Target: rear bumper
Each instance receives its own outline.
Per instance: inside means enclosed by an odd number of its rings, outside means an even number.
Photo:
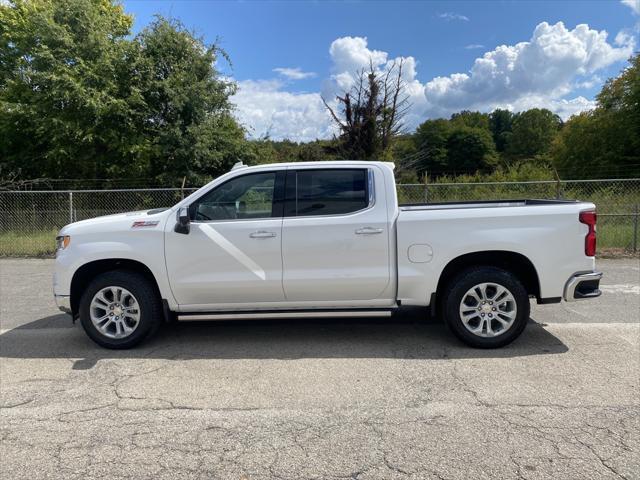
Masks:
[[[70,302],[70,296],[66,295],[54,295],[55,300],[58,307],[60,311],[70,314],[72,314],[72,312]]]
[[[602,272],[590,272],[588,273],[576,274],[569,279],[564,290],[564,300],[568,302],[585,299],[596,298],[600,296],[602,292],[599,289],[599,282],[603,275]]]

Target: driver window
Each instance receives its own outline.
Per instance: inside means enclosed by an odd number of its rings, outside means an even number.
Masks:
[[[232,179],[217,187],[199,199],[195,205],[195,220],[207,221],[216,220],[268,218],[272,216],[273,201],[276,172],[268,172],[243,175]]]

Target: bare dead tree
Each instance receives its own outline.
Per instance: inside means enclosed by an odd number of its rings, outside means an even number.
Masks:
[[[342,154],[347,158],[372,160],[383,159],[390,149],[395,137],[402,133],[404,117],[411,106],[402,77],[403,61],[394,62],[384,71],[377,71],[371,62],[368,70],[363,69],[358,72],[355,83],[350,90],[336,97],[338,104],[337,112],[323,97],[322,101],[339,129]]]

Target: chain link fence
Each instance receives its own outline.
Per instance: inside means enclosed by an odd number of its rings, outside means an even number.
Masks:
[[[54,252],[54,238],[60,228],[69,223],[99,216],[123,212],[171,206],[197,189],[175,189],[131,189],[52,191],[0,191],[0,256],[51,256]],[[400,203],[427,203],[457,201],[521,199],[527,198],[548,199],[578,199],[595,203],[598,210],[598,242],[600,251],[637,252],[640,247],[640,178],[573,181],[550,181],[459,183],[403,184],[397,186]]]

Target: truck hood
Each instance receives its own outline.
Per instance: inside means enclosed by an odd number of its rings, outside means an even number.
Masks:
[[[60,235],[71,235],[79,233],[89,233],[108,232],[141,229],[145,230],[150,229],[162,228],[164,224],[163,220],[170,214],[170,208],[156,208],[158,209],[145,210],[121,213],[97,217],[72,223],[67,225],[61,229]]]

